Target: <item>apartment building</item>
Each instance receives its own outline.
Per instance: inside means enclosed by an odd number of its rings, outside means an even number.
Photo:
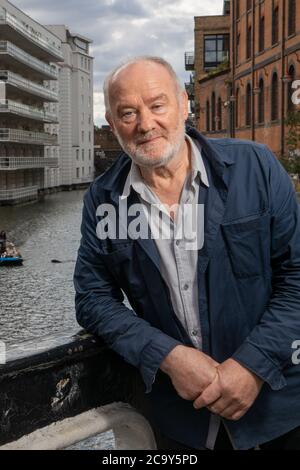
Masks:
[[[59,167],[59,151],[57,133],[58,115],[57,111],[58,95],[57,81],[58,77],[58,63],[63,60],[63,56],[60,39],[54,34],[5,0],[0,0],[0,204],[10,204],[37,199],[39,191],[49,187],[59,186],[60,182]]]
[[[195,45],[193,70],[194,74],[194,96],[191,96],[194,107],[194,117],[196,126],[204,133],[211,137],[228,136],[258,141],[267,144],[279,157],[287,154],[286,136],[289,129],[285,119],[297,109],[291,98],[294,91],[292,85],[300,76],[300,2],[293,0],[233,0],[224,2],[223,16],[215,17],[195,17]],[[218,59],[219,49],[226,50],[217,37],[214,45],[211,39],[212,33],[219,34],[229,34],[229,40],[223,41],[229,53],[230,61]],[[205,58],[213,59],[212,50],[217,57],[215,64],[209,64]],[[191,67],[186,61],[186,69],[191,71]],[[222,33],[222,24],[225,28]]]
[[[60,66],[59,81],[59,141],[61,157],[61,182],[62,188],[76,187],[94,180],[94,134],[93,111],[93,58],[90,54],[90,40],[80,35],[71,33],[67,27],[60,25],[50,25],[46,27],[61,39],[64,61]]]

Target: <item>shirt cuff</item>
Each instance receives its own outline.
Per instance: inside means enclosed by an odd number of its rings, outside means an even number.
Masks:
[[[251,371],[261,378],[264,382],[268,383],[272,390],[277,391],[282,389],[287,385],[286,380],[278,366],[272,361],[258,348],[252,344],[248,342],[244,342],[238,350],[233,354],[232,358]]]
[[[150,393],[152,389],[152,386],[155,380],[156,374],[162,362],[169,353],[177,346],[182,344],[181,342],[163,333],[158,332],[155,336],[147,346],[143,349],[141,357],[140,367],[140,371],[144,382],[146,387],[146,393]]]

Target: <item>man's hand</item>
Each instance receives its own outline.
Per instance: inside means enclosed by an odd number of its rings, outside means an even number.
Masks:
[[[233,359],[229,359],[217,367],[217,375],[212,382],[194,402],[194,408],[199,409],[206,406],[212,412],[225,418],[231,420],[239,420],[248,410],[252,405],[257,397],[263,385],[263,380]]]
[[[219,364],[211,358],[200,351],[190,347],[178,345],[172,350],[160,365],[161,370],[168,374],[172,381],[174,387],[181,398],[192,401],[213,381],[217,373],[217,367]]]

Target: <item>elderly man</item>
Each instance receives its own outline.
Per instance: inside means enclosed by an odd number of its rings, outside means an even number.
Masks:
[[[300,448],[300,369],[293,357],[295,341],[300,338],[300,222],[299,207],[289,177],[269,150],[263,144],[229,139],[206,139],[194,128],[185,128],[188,111],[188,101],[171,66],[161,58],[141,57],[123,64],[110,74],[105,83],[106,118],[124,151],[111,168],[91,185],[84,198],[81,242],[75,271],[76,309],[78,322],[89,331],[98,335],[128,362],[138,368],[146,387],[146,396],[160,448],[226,449],[273,448]],[[196,208],[196,243],[189,245],[186,234],[179,237],[183,225],[193,228],[184,214],[184,207]],[[132,229],[134,207],[140,207],[140,235]],[[169,237],[151,235],[158,232],[160,220],[169,225]],[[112,222],[122,221],[122,227],[103,229]],[[123,303],[123,291],[129,299],[131,309]],[[123,218],[125,201],[128,219]]]

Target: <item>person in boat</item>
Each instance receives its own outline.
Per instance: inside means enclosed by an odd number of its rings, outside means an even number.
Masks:
[[[140,57],[121,65],[107,77],[104,87],[106,118],[124,151],[108,171],[94,181],[85,195],[81,230],[82,235],[74,276],[76,313],[79,324],[88,331],[99,336],[124,359],[138,369],[145,386],[145,407],[160,449],[251,449],[257,446],[263,449],[300,449],[300,367],[295,348],[300,335],[300,213],[296,195],[289,176],[269,149],[260,143],[225,138],[209,139],[192,127],[185,128],[188,111],[188,98],[170,64],[160,58]],[[196,230],[192,231],[189,217],[184,218],[186,207],[199,208]],[[158,214],[170,230],[167,238],[157,236],[159,221]],[[123,291],[129,300],[131,308],[123,304]],[[189,243],[196,235],[196,243]]]

